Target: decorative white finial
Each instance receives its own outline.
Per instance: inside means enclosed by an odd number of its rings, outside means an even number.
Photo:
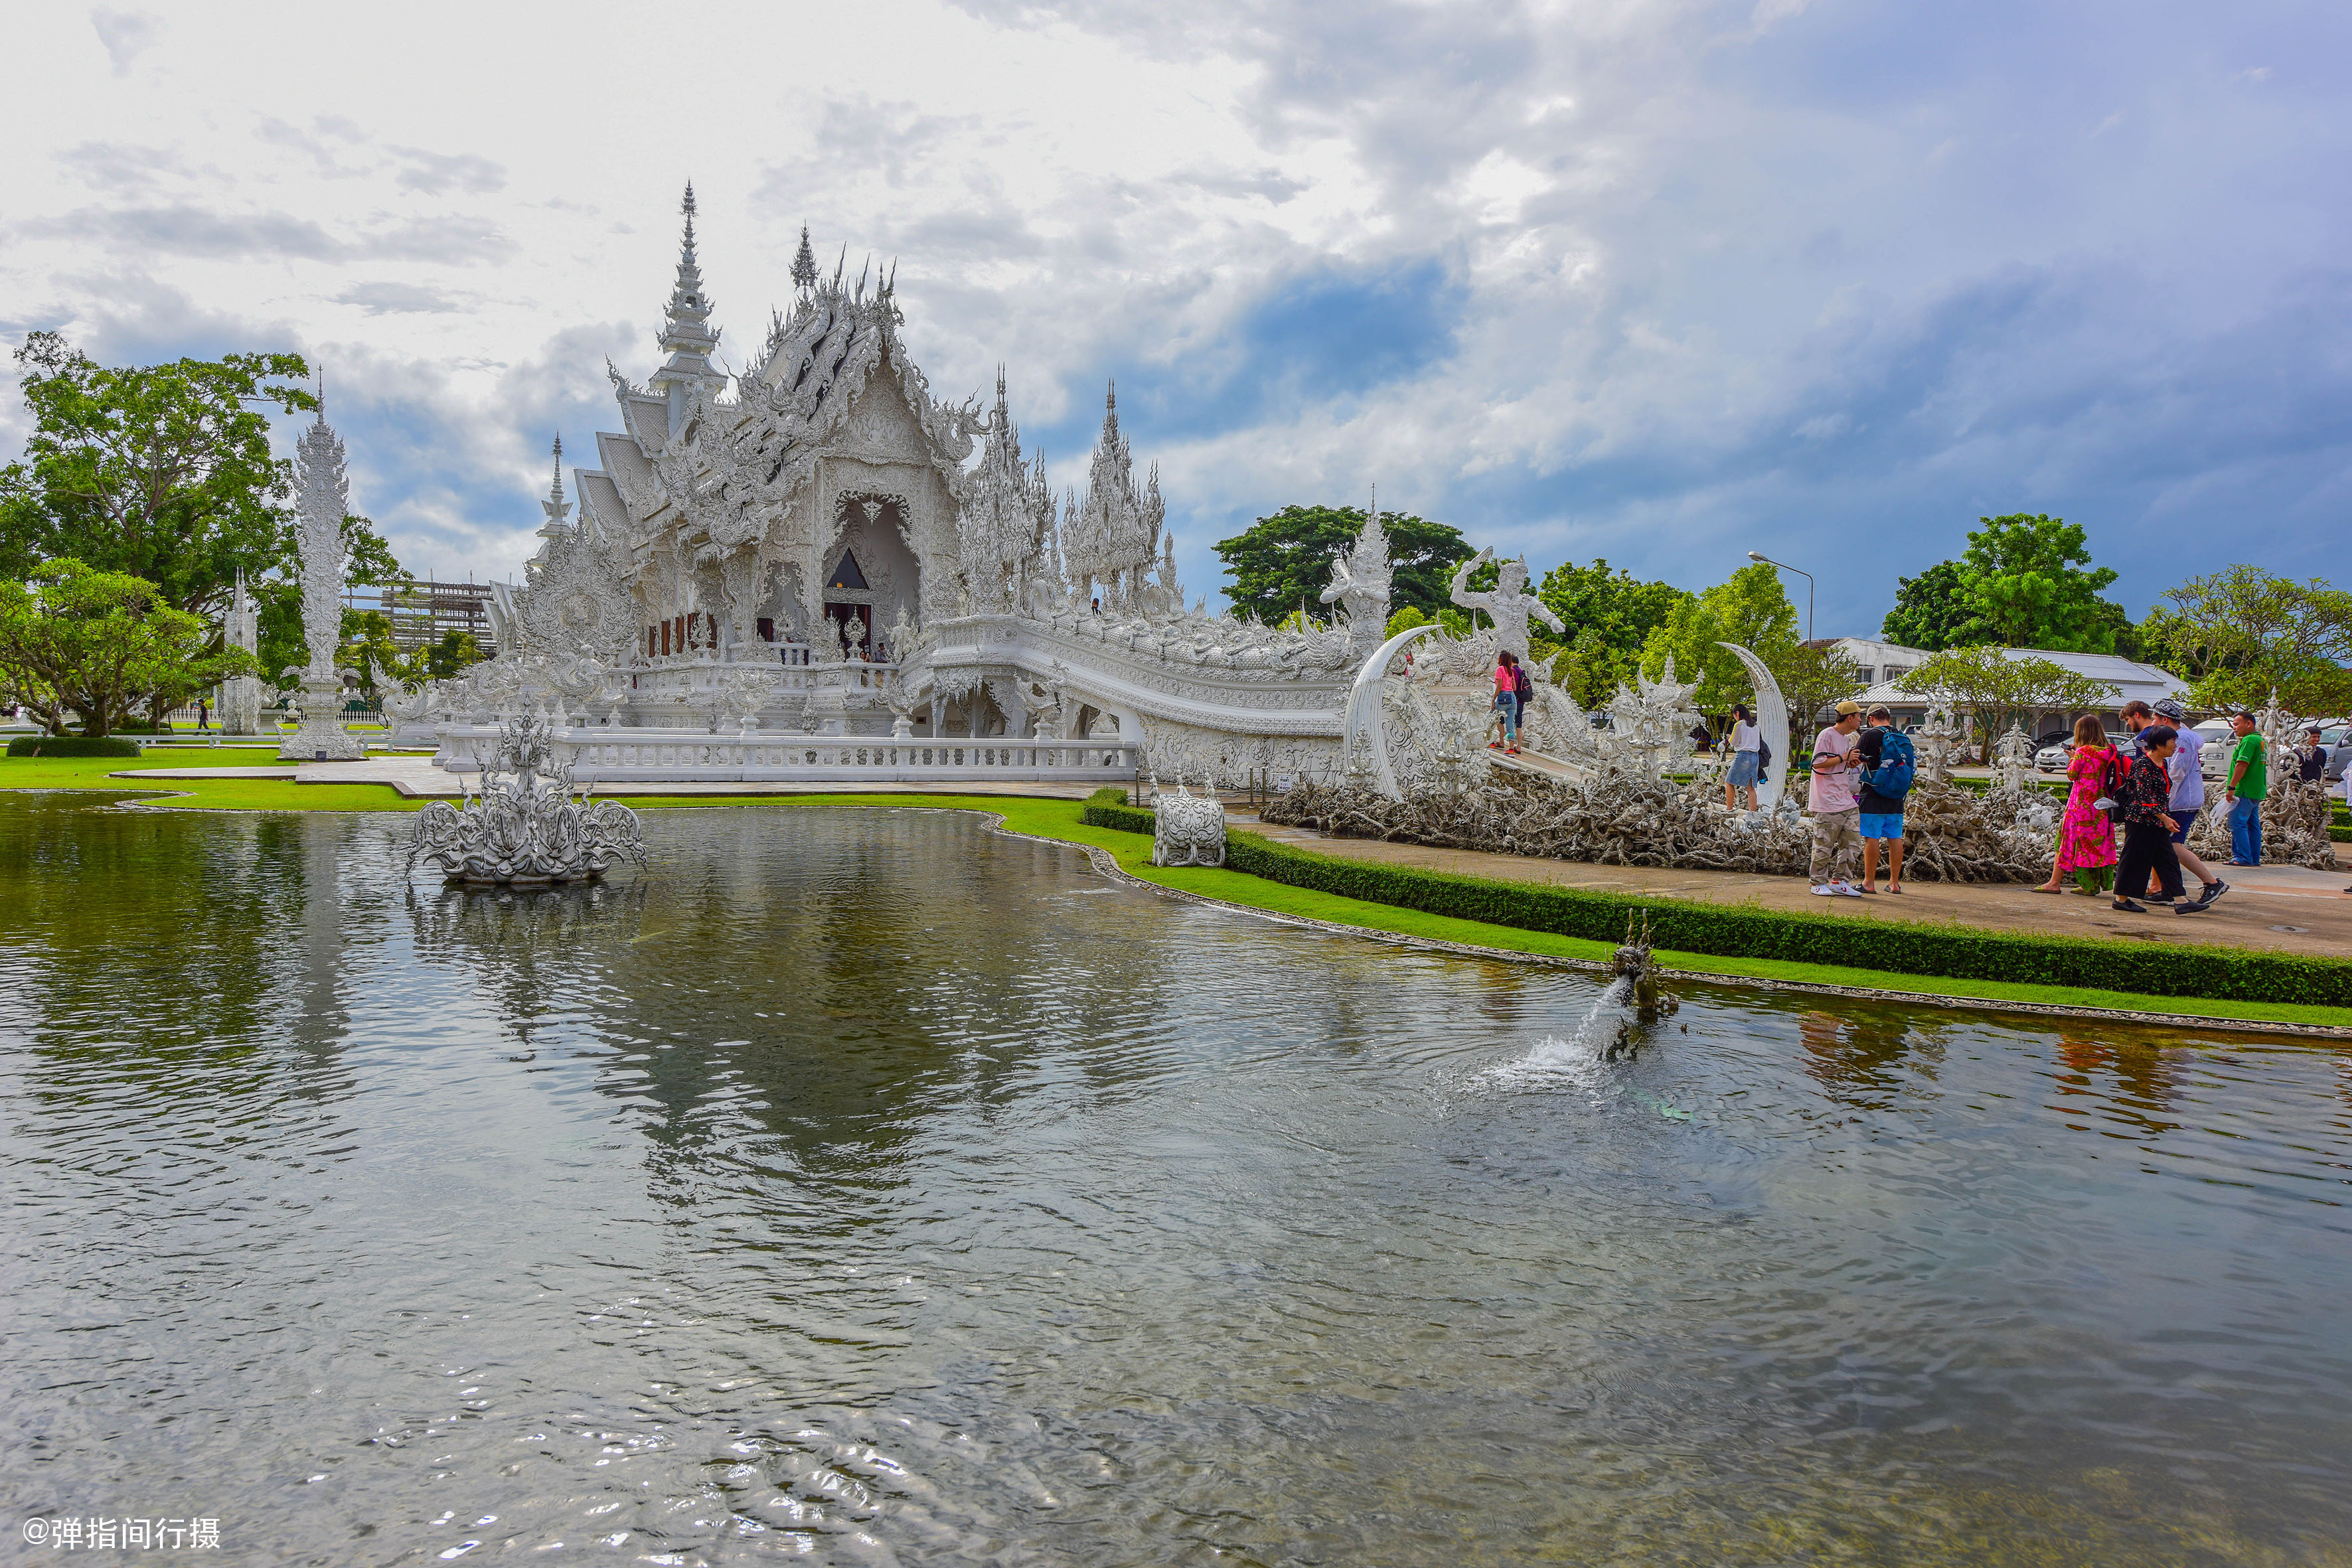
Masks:
[[[559,433],[553,442],[553,475],[549,498],[541,502],[547,520],[540,532],[552,537],[563,529],[572,504],[565,498],[562,471],[562,448]]]
[[[817,281],[817,271],[811,245],[808,226],[804,224],[802,227],[799,244],[792,266],[791,276],[797,290],[806,293],[814,289]]]

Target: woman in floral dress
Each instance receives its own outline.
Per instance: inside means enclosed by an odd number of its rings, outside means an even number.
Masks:
[[[2068,773],[2072,786],[2059,830],[2051,880],[2035,890],[2046,893],[2060,893],[2063,878],[2072,871],[2081,894],[2094,897],[2111,886],[2118,858],[2114,825],[2107,814],[2094,804],[2107,794],[2110,782],[2122,770],[2118,752],[2107,742],[2099,719],[2085,715],[2077,721]]]

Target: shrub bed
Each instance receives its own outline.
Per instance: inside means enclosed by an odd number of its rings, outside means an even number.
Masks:
[[[1117,791],[1097,792],[1097,797],[1091,798],[1083,814],[1083,820],[1087,825],[1149,835],[1155,831],[1155,816],[1150,810],[1129,807],[1124,805],[1124,793]],[[1107,793],[1117,797],[1111,802],[1096,804],[1100,795]]]
[[[100,737],[34,735],[11,739],[5,753],[10,757],[138,757],[142,753],[137,741],[121,736],[111,735]]]
[[[1290,886],[1437,915],[1613,943],[1623,940],[1632,916],[1646,910],[1656,947],[1698,954],[1757,958],[1934,976],[2182,996],[2341,1007],[2352,1005],[2352,961],[2217,947],[2150,946],[2062,936],[1988,931],[1959,925],[1900,923],[1687,902],[1482,879],[1330,858],[1276,845],[1253,834],[1229,833],[1226,868]],[[1152,831],[1150,812],[1089,805],[1084,818],[1091,826],[1144,833]]]

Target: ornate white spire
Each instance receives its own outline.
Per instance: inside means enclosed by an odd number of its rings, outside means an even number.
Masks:
[[[697,209],[693,189],[689,181],[682,201],[683,234],[674,288],[665,309],[665,324],[657,343],[669,356],[647,384],[653,389],[680,388],[698,384],[718,388],[726,378],[709,363],[709,355],[719,344],[719,333],[707,324],[714,305],[704,290],[697,256],[694,224]],[[673,408],[678,405],[676,392],[672,393]]]
[[[336,680],[334,656],[340,638],[345,545],[341,527],[349,508],[345,446],[324,419],[322,407],[298,444],[296,454],[296,525],[304,630],[309,655],[309,674],[315,679]]]
[[[811,244],[808,227],[804,224],[802,227],[798,247],[792,265],[791,276],[797,290],[804,295],[814,290],[817,281],[817,270]]]
[[[1101,435],[1090,462],[1087,490],[1075,514],[1066,521],[1063,543],[1071,574],[1088,593],[1097,582],[1109,587],[1113,603],[1121,603],[1139,589],[1161,554],[1160,527],[1166,511],[1158,489],[1156,468],[1149,472],[1147,486],[1139,492],[1132,480],[1130,445],[1119,430],[1114,382],[1108,387]]]
[[[549,498],[541,503],[548,520],[539,531],[541,535],[551,538],[559,536],[566,531],[566,520],[572,505],[565,497],[562,469],[562,450],[560,433],[553,441],[553,476]]]

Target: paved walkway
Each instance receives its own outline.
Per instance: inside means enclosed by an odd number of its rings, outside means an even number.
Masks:
[[[1903,896],[1814,897],[1804,879],[1712,871],[1614,867],[1335,837],[1297,828],[1265,826],[1244,807],[1228,811],[1231,825],[1336,858],[1554,885],[1870,920],[1958,921],[1995,930],[2128,938],[2159,943],[2225,944],[2336,957],[2352,956],[2352,869],[2326,873],[2291,866],[2221,869],[2232,889],[2205,914],[2184,918],[2156,907],[2144,916],[2116,912],[2105,897],[2034,895],[2026,886],[1906,882]]]

